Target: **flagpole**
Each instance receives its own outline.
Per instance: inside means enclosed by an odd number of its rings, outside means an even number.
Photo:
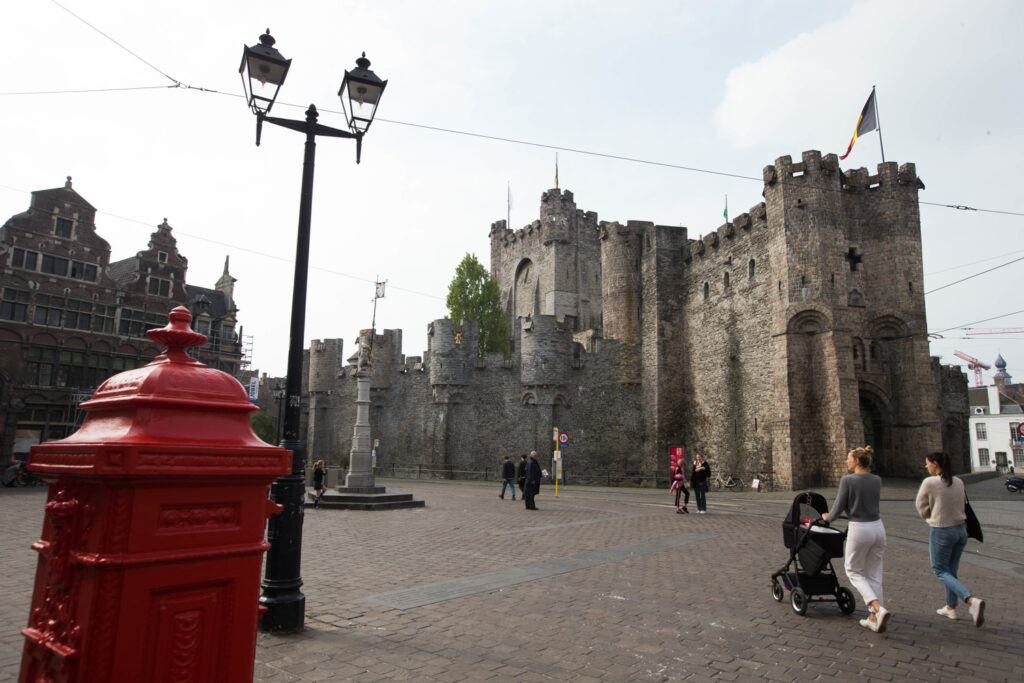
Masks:
[[[884,146],[883,145],[880,120],[878,113],[876,90],[875,86],[873,84],[873,100],[875,112],[875,118],[878,131],[882,161],[885,164]]]
[[[510,220],[510,208],[511,204],[510,185],[510,181],[507,181],[507,212],[506,229],[511,229]]]

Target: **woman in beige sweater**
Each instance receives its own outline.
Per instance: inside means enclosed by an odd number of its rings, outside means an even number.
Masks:
[[[967,603],[971,617],[976,627],[980,627],[984,621],[984,601],[972,595],[957,577],[960,559],[967,542],[965,503],[966,495],[963,481],[953,478],[949,456],[941,452],[927,455],[925,465],[930,476],[924,479],[917,495],[916,508],[930,527],[930,555],[932,570],[946,587],[946,605],[936,613],[951,619],[957,619],[955,608],[960,598]]]

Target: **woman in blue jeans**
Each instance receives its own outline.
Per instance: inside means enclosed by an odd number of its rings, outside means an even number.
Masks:
[[[958,579],[959,562],[967,542],[965,503],[966,495],[963,481],[952,477],[951,463],[948,454],[939,452],[927,455],[925,465],[930,476],[923,481],[916,498],[916,507],[930,527],[930,555],[932,570],[946,587],[946,604],[936,613],[950,619],[957,619],[956,609],[959,599],[966,603],[975,626],[980,627],[984,622],[984,601],[974,596]]]

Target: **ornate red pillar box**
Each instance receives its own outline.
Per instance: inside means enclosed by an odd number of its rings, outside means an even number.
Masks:
[[[66,439],[32,447],[29,466],[50,484],[41,540],[33,544],[39,558],[19,681],[146,681],[252,681],[255,650],[260,578],[266,519],[279,508],[267,498],[271,481],[291,470],[291,452],[264,444],[252,433],[248,415],[254,409],[240,383],[225,373],[210,369],[186,355],[186,349],[205,343],[205,337],[189,329],[190,313],[182,306],[171,312],[169,326],[146,334],[168,348],[149,365],[109,378],[82,407],[88,413],[82,428]]]

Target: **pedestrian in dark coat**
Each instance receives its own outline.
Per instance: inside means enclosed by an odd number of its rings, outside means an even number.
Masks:
[[[319,460],[314,464],[313,475],[314,501],[314,507],[317,507],[326,489],[325,481],[326,475],[326,467],[323,460]]]
[[[526,462],[525,475],[525,485],[523,491],[523,495],[526,509],[531,510],[537,510],[534,499],[539,493],[542,473],[540,465],[537,459],[537,455],[536,451],[531,451],[530,455]]]
[[[513,502],[516,498],[515,493],[515,482],[516,470],[515,465],[511,462],[510,457],[506,455],[503,460],[501,473],[502,481],[501,491],[499,497],[503,500],[506,488],[510,488]]]

